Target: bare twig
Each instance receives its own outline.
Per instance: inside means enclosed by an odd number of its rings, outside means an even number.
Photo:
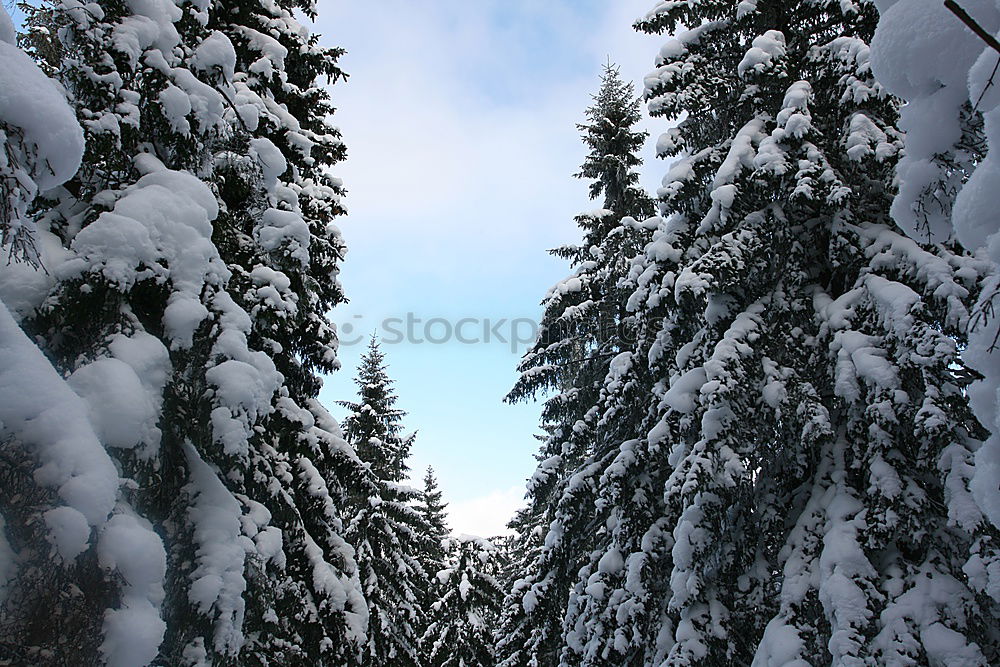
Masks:
[[[960,20],[993,49],[1000,54],[1000,42],[975,21],[966,11],[953,0],[944,0],[944,6],[952,12]]]
[[[945,0],[944,5],[978,36],[992,48],[1000,54],[1000,42],[992,35],[983,28],[960,6],[953,0]],[[981,92],[973,108],[974,112],[977,109],[987,90],[993,85],[995,77],[1000,66],[1000,58],[998,58],[997,64],[994,66],[992,74]]]
[[[981,91],[973,108],[973,111],[976,111],[984,96],[987,90],[994,84],[994,80],[1000,68],[1000,58],[999,56],[997,62],[995,65],[988,81]]]

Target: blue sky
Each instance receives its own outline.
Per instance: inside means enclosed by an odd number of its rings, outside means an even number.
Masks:
[[[649,0],[475,0],[436,0],[432,2],[319,0],[317,29],[325,43],[347,48],[342,64],[352,78],[333,88],[337,116],[349,150],[349,160],[337,169],[348,190],[348,216],[340,221],[349,249],[341,278],[352,303],[331,314],[341,331],[343,370],[327,379],[322,398],[339,419],[345,412],[333,401],[354,398],[353,374],[365,341],[349,344],[375,331],[392,340],[381,324],[388,318],[414,318],[413,329],[423,341],[383,344],[406,418],[406,428],[419,431],[411,462],[417,477],[429,463],[434,466],[451,509],[453,529],[487,535],[499,532],[522,498],[525,479],[533,472],[539,404],[507,406],[501,400],[515,380],[515,367],[524,345],[511,350],[510,320],[539,318],[538,303],[548,287],[568,273],[564,263],[547,255],[544,250],[579,238],[572,216],[597,207],[587,196],[586,183],[573,178],[585,153],[575,128],[596,89],[602,64],[610,57],[637,84],[648,71],[662,39],[633,33],[631,23],[656,3]],[[483,319],[507,341],[429,344],[423,336],[428,319],[468,320],[462,329],[464,339],[483,338]],[[654,189],[664,169],[650,154],[663,122],[650,123],[643,184]],[[427,332],[433,340],[444,337],[447,325],[437,320]],[[522,322],[519,333],[526,338],[530,328]]]

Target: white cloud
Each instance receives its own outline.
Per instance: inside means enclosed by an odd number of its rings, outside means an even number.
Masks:
[[[453,533],[490,537],[512,533],[505,525],[524,504],[524,487],[522,485],[503,490],[498,490],[482,496],[451,503],[449,509],[449,522]]]
[[[589,10],[568,2],[442,0],[431,4],[389,0],[378,3],[320,3],[318,30],[333,43],[348,48],[342,63],[351,78],[334,88],[334,101],[340,108],[336,117],[348,144],[349,160],[337,170],[346,179],[350,215],[343,225],[350,246],[359,248],[369,239],[386,241],[432,260],[429,264],[438,272],[448,265],[432,261],[448,254],[490,255],[485,249],[535,252],[573,237],[573,215],[590,207],[585,184],[571,177],[585,154],[575,126],[596,89],[601,65],[607,56],[621,63],[627,77],[638,79],[649,70],[657,48],[630,28],[633,20],[650,6],[649,0],[628,0]]]

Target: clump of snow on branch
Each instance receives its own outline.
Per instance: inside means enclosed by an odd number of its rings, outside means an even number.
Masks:
[[[906,150],[897,167],[899,192],[892,206],[893,217],[914,239],[923,242],[956,238],[969,250],[993,261],[995,271],[1000,262],[1000,186],[1000,54],[989,46],[937,0],[877,1],[881,16],[872,45],[872,61],[875,75],[889,91],[907,101],[901,110],[900,126],[906,133]],[[977,453],[973,492],[982,509],[994,524],[1000,525],[1000,375],[1000,350],[996,350],[998,282],[995,275],[986,286],[973,316],[969,344],[963,357],[986,378],[973,384],[968,391],[978,418],[993,433]],[[995,35],[1000,28],[1000,4],[994,0],[965,0],[959,4],[987,32]]]
[[[27,206],[41,192],[61,184],[73,176],[79,167],[84,147],[82,131],[59,86],[45,75],[31,59],[16,46],[16,34],[10,18],[5,11],[0,11],[0,135],[0,242],[15,257],[38,263],[34,224],[25,217]]]

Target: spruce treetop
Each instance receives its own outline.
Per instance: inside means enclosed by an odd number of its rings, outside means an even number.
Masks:
[[[638,184],[639,151],[647,134],[634,128],[642,116],[631,84],[622,80],[617,65],[605,65],[600,86],[585,114],[587,121],[577,126],[589,151],[577,178],[591,179],[590,198],[603,197],[603,209],[576,217],[583,236],[581,242],[552,250],[552,254],[571,261],[571,274],[551,288],[543,301],[545,309],[537,342],[519,364],[520,377],[506,400],[519,402],[550,391],[542,411],[542,443],[538,457],[539,464],[527,487],[528,506],[515,519],[519,532],[515,558],[524,576],[516,577],[503,607],[498,634],[500,665],[520,665],[529,659],[545,665],[557,660],[561,639],[561,613],[574,579],[600,527],[586,521],[565,525],[561,536],[543,544],[544,531],[556,520],[570,516],[557,508],[572,472],[603,446],[618,448],[614,433],[629,433],[633,421],[628,415],[611,421],[612,429],[599,422],[598,404],[609,372],[623,353],[631,349],[636,323],[625,307],[628,296],[624,289],[631,262],[649,240],[654,204]],[[591,486],[580,488],[569,504],[581,507],[592,506]]]
[[[388,366],[374,334],[366,353],[362,355],[355,381],[360,399],[356,402],[339,401],[340,405],[348,408],[352,412],[344,421],[344,433],[348,441],[354,443],[362,460],[367,461],[383,481],[402,482],[410,469],[406,464],[415,434],[403,435],[402,419],[407,413],[395,407],[398,398],[393,388],[393,382],[388,373]]]
[[[359,396],[358,402],[340,402],[352,411],[344,421],[346,438],[356,447],[359,457],[368,467],[367,478],[372,490],[351,496],[346,538],[355,546],[363,589],[370,610],[368,636],[363,648],[364,663],[414,667],[421,664],[417,646],[422,627],[427,576],[425,566],[436,541],[419,505],[421,492],[405,484],[408,470],[407,461],[415,435],[402,435],[402,419],[405,413],[395,407],[397,399],[383,354],[374,335],[360,362],[356,380]]]
[[[652,202],[638,185],[639,175],[636,170],[642,163],[637,154],[649,135],[644,131],[638,131],[633,128],[642,118],[638,99],[633,90],[633,84],[621,78],[620,67],[609,62],[604,68],[598,93],[592,95],[593,103],[585,112],[587,122],[576,125],[589,151],[587,157],[574,177],[593,180],[588,189],[592,200],[604,196],[603,208],[614,212],[620,217],[629,216],[640,220],[654,213]]]
[[[449,529],[447,525],[446,512],[447,504],[443,500],[443,492],[439,489],[432,465],[428,466],[424,478],[424,488],[419,502],[418,509],[428,524],[432,527],[434,534],[443,538],[449,534]]]
[[[591,199],[603,198],[601,210],[576,216],[576,222],[583,232],[582,242],[553,249],[549,253],[570,261],[572,274],[551,288],[542,303],[545,308],[537,341],[518,365],[521,376],[507,397],[510,403],[534,398],[538,393],[553,389],[569,395],[582,382],[592,385],[603,377],[603,370],[612,356],[609,349],[621,347],[623,313],[619,285],[628,273],[628,261],[641,250],[650,232],[639,222],[654,214],[655,205],[638,183],[639,151],[648,134],[634,128],[642,117],[632,83],[622,80],[618,66],[608,63],[604,68],[599,89],[585,113],[587,122],[576,125],[589,151],[575,178],[592,179],[589,189]],[[547,402],[543,415],[543,422],[558,422],[575,410],[567,404],[579,402],[569,396],[561,395]]]

